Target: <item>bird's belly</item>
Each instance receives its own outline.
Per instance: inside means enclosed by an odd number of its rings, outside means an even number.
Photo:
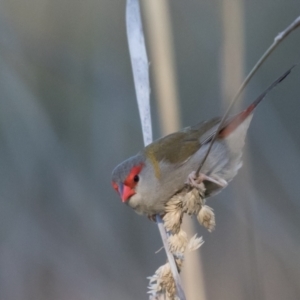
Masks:
[[[151,201],[151,205],[149,202],[149,199],[136,199],[133,195],[128,202],[128,205],[135,210],[138,214],[142,214],[150,216],[152,215],[159,214],[163,214],[165,210],[165,203],[168,201],[160,201],[158,200],[154,202]]]

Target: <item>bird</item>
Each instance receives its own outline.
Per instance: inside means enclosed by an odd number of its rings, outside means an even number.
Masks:
[[[242,165],[242,155],[246,134],[253,116],[254,111],[257,106],[273,88],[290,74],[293,66],[276,80],[254,101],[244,110],[237,114],[226,118],[223,126],[218,128],[222,118],[214,118],[183,129],[154,141],[136,154],[116,166],[112,173],[112,185],[121,198],[122,202],[130,206],[139,214],[147,215],[150,219],[157,214],[164,215],[166,204],[176,193],[182,191],[186,183],[197,186],[201,183],[205,185],[204,197],[208,198],[220,192],[235,176]],[[215,134],[216,138],[209,154],[199,174],[196,171],[203,159]]]

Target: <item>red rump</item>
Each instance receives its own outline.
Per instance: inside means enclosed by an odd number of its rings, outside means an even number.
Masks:
[[[252,112],[256,106],[258,104],[254,103],[248,107],[248,108],[237,115],[231,120],[229,124],[228,124],[221,130],[220,131],[218,135],[219,138],[224,138],[226,137],[238,127]]]
[[[257,98],[248,108],[237,115],[231,119],[231,121],[221,130],[220,131],[218,135],[219,138],[224,138],[226,137],[232,132],[249,116],[257,105],[262,101],[269,91],[270,91],[279,83],[286,78],[291,71],[295,66],[296,65],[294,65],[286,72],[275,81]]]

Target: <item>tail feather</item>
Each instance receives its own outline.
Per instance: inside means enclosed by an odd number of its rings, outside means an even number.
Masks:
[[[291,71],[295,66],[294,64],[293,66],[276,80],[252,103],[249,107],[230,119],[228,123],[226,124],[225,125],[223,129],[221,129],[218,135],[219,138],[225,138],[237,128],[253,111],[255,108],[275,86],[285,79],[290,73]]]

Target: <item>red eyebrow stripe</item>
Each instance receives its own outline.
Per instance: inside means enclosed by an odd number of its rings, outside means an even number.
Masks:
[[[143,164],[141,164],[132,168],[129,174],[126,178],[124,182],[125,185],[131,188],[132,188],[138,183],[134,182],[134,179],[135,175],[138,175],[142,169],[143,168]]]

